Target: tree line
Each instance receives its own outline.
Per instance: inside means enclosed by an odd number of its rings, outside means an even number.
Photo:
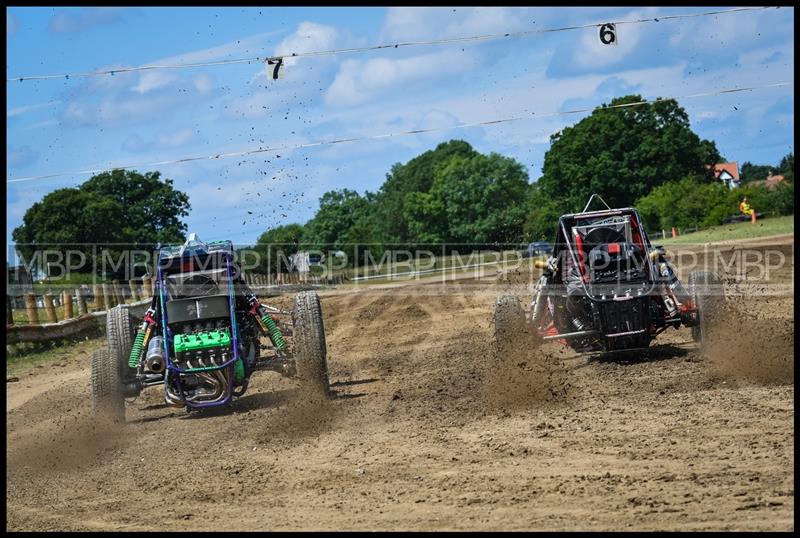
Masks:
[[[351,264],[365,263],[369,256],[379,259],[386,248],[410,250],[445,244],[462,250],[503,248],[536,240],[552,240],[559,215],[581,211],[592,193],[598,193],[612,207],[638,206],[649,228],[662,229],[719,224],[728,216],[736,213],[740,199],[747,194],[756,211],[777,215],[793,213],[793,154],[788,154],[775,167],[745,162],[741,169],[742,187],[731,190],[714,176],[713,165],[725,161],[712,141],[701,139],[691,128],[687,112],[672,98],[635,106],[624,106],[643,101],[638,94],[612,100],[580,121],[552,135],[539,179],[531,181],[524,165],[517,160],[497,153],[482,154],[464,140],[450,140],[403,163],[393,164],[378,191],[361,194],[348,188],[325,192],[313,217],[307,222],[274,227],[261,234],[253,248],[261,254],[263,271],[289,270],[276,263],[301,250],[346,253]],[[14,241],[26,244],[21,251],[50,243],[132,243],[147,245],[184,241],[186,226],[181,221],[190,208],[188,195],[173,188],[171,179],[162,180],[159,173],[116,170],[97,175],[78,187],[53,191],[26,211],[22,225],[13,231]],[[773,190],[752,182],[766,177],[770,170],[786,179]]]
[[[300,250],[345,251],[353,263],[361,263],[368,254],[377,260],[386,246],[411,249],[432,243],[485,248],[502,248],[531,241],[553,239],[556,221],[561,214],[581,211],[592,193],[599,193],[611,207],[638,206],[648,226],[656,229],[721,224],[726,217],[736,213],[740,199],[747,194],[756,209],[774,215],[793,213],[793,154],[786,155],[776,167],[743,164],[743,187],[731,190],[714,176],[713,165],[725,161],[712,141],[701,139],[691,128],[687,112],[672,98],[644,105],[624,107],[644,100],[637,94],[612,100],[574,125],[552,135],[550,149],[546,152],[541,177],[532,183],[522,163],[496,153],[482,154],[464,140],[451,140],[404,163],[395,163],[378,191],[361,194],[346,188],[325,193],[314,216],[305,225],[293,224],[269,229],[258,238],[255,249],[272,253],[264,270],[277,271],[276,249],[288,256]],[[775,191],[749,183],[774,168],[787,179]]]

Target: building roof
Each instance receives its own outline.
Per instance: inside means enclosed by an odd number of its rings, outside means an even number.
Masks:
[[[728,173],[733,179],[736,182],[740,181],[739,171],[738,166],[738,162],[730,162],[728,163],[718,163],[714,165],[714,174],[716,178],[719,178],[720,174],[724,171]]]
[[[764,180],[760,180],[751,182],[751,184],[762,185],[770,189],[774,189],[780,183],[785,179],[783,175],[772,175],[772,172],[770,170],[769,176]]]

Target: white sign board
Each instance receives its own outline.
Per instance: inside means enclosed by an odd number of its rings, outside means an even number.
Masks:
[[[599,38],[602,44],[607,45],[617,45],[618,41],[616,29],[616,25],[613,23],[607,23],[599,26]]]

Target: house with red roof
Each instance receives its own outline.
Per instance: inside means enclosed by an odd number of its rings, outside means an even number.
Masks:
[[[740,186],[740,177],[739,173],[738,162],[731,162],[727,163],[720,163],[713,165],[715,178],[724,182],[728,187],[732,189]]]

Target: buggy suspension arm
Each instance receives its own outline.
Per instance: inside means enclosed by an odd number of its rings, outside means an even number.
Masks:
[[[263,332],[268,335],[274,346],[280,350],[285,349],[286,343],[280,330],[271,316],[253,293],[248,291],[245,296],[250,307],[250,314],[254,316]]]
[[[141,325],[136,335],[128,361],[128,366],[134,368],[138,366],[140,362],[142,353],[148,343],[152,333],[152,329],[156,324],[154,317],[155,311],[155,305],[156,301],[154,296],[151,306],[146,312]]]
[[[543,273],[540,277],[535,290],[535,294],[531,306],[531,314],[530,319],[531,323],[536,323],[544,303],[543,297],[543,293],[549,279],[557,270],[557,261],[554,257],[550,257],[545,263],[542,268],[544,269]]]

